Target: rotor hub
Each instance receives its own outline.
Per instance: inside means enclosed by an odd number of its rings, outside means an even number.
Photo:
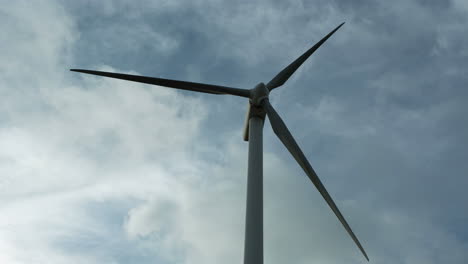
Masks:
[[[256,87],[250,90],[250,102],[255,106],[260,106],[263,100],[268,98],[269,94],[269,90],[265,85],[264,83],[259,83],[259,84],[255,86]]]

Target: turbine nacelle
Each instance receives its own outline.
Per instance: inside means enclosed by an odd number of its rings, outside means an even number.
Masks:
[[[243,132],[243,137],[244,141],[249,141],[249,119],[253,116],[257,116],[264,120],[266,113],[264,108],[262,105],[263,100],[268,99],[270,91],[269,90],[264,83],[259,83],[253,89],[249,90],[250,93],[249,100],[250,98],[247,108]]]

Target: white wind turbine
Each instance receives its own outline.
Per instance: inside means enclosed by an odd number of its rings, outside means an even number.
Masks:
[[[249,98],[249,107],[244,128],[244,140],[249,142],[248,164],[247,198],[244,251],[244,264],[263,264],[263,258],[263,132],[263,125],[266,114],[269,119],[274,132],[299,164],[325,200],[367,260],[369,259],[364,249],[332,199],[281,118],[269,102],[269,93],[274,89],[284,84],[290,77],[303,63],[314,52],[333,34],[345,23],[342,23],[274,77],[267,84],[259,83],[252,89],[244,89],[199,83],[124,74],[78,69],[70,69],[72,71],[108,77],[143,83],[185,90],[214,94],[227,94]]]

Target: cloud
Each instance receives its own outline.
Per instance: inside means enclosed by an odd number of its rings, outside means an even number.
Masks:
[[[195,98],[188,98],[173,91],[162,89],[149,89],[144,86],[94,78],[71,78],[72,74],[66,71],[68,50],[76,34],[74,25],[60,6],[53,2],[36,6],[20,2],[3,8],[3,12],[9,14],[3,19],[10,24],[6,45],[10,52],[1,59],[12,60],[13,64],[2,64],[2,94],[7,98],[2,105],[2,120],[0,145],[2,204],[2,252],[9,252],[2,257],[9,263],[25,263],[46,261],[50,263],[89,262],[117,259],[119,254],[113,255],[111,246],[93,255],[77,254],[85,244],[97,239],[108,241],[110,223],[106,224],[93,217],[93,212],[88,212],[88,206],[101,202],[125,199],[136,200],[149,199],[151,193],[166,191],[169,186],[164,184],[168,170],[178,171],[172,160],[185,160],[189,142],[197,135],[198,126],[204,115],[204,106]],[[57,27],[46,31],[47,25]],[[117,231],[124,232],[121,225]],[[109,219],[118,222],[124,220]]]
[[[461,2],[436,7],[432,4],[358,2],[354,4],[294,1],[286,3],[268,1],[235,4],[219,1],[161,1],[132,4],[126,1],[69,3],[51,1],[42,3],[19,2],[1,7],[2,41],[8,52],[1,53],[0,76],[0,205],[3,217],[0,221],[0,261],[6,263],[220,263],[240,263],[243,255],[247,144],[240,140],[244,103],[229,97],[204,96],[72,73],[67,69],[74,66],[248,87],[258,81],[266,81],[302,51],[343,20],[348,23],[287,84],[272,95],[273,102],[375,263],[463,263],[467,256],[466,214],[461,209],[466,202],[464,186],[466,127],[464,60],[466,38],[462,33],[466,25]],[[265,123],[265,263],[327,263],[360,262],[364,259],[313,186]]]

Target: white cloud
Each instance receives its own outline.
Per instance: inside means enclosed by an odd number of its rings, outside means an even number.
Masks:
[[[167,170],[175,170],[174,160],[184,162],[190,152],[187,148],[199,129],[199,124],[205,114],[205,110],[198,100],[180,95],[172,90],[153,88],[111,80],[101,80],[85,77],[74,84],[69,80],[73,73],[64,70],[69,67],[67,52],[76,33],[72,23],[59,5],[54,2],[31,4],[24,2],[3,6],[1,11],[9,15],[1,19],[9,25],[4,42],[9,51],[3,55],[2,61],[12,61],[1,65],[1,92],[7,99],[2,106],[2,120],[6,120],[0,127],[1,194],[2,220],[0,226],[2,237],[0,245],[3,258],[10,263],[66,263],[99,261],[99,257],[78,255],[71,250],[67,251],[55,241],[85,232],[102,234],[100,219],[93,219],[85,209],[89,204],[116,199],[150,199],[153,192],[169,192]],[[74,237],[79,242],[87,237]],[[104,257],[112,259],[111,254]]]
[[[24,1],[2,6],[0,21],[4,33],[0,37],[8,51],[1,55],[0,82],[0,206],[3,216],[0,222],[0,263],[130,263],[139,257],[148,256],[148,262],[203,263],[238,263],[242,261],[244,229],[246,161],[247,145],[241,141],[238,131],[220,135],[224,139],[219,147],[203,146],[205,133],[202,126],[208,111],[202,100],[172,90],[86,76],[68,72],[71,62],[70,52],[79,34],[72,19],[57,2],[35,3]],[[362,256],[311,184],[291,158],[281,160],[286,155],[266,151],[265,156],[265,263],[329,263],[362,262]],[[434,262],[463,263],[468,243],[431,219],[418,217],[400,208],[387,209],[380,199],[362,199],[378,197],[371,184],[360,189],[370,193],[350,195],[336,190],[344,178],[337,179],[334,174],[357,168],[355,163],[369,160],[369,153],[361,151],[343,165],[338,157],[331,157],[329,163],[318,166],[317,171],[368,252],[373,263],[427,263]],[[263,59],[253,57],[272,43],[296,46],[307,41],[286,28],[294,28],[296,10],[305,16],[310,10],[298,0],[286,9],[247,4],[233,13],[212,2],[214,12],[205,15],[233,38],[220,47],[254,63]],[[311,107],[293,106],[303,114],[295,118],[315,121],[326,132],[347,140],[362,139],[376,133],[374,123],[355,124],[356,129],[346,130],[355,119],[348,119],[349,107],[330,95]],[[323,24],[313,24],[311,19],[303,29],[314,36],[334,26],[333,14],[342,12],[331,6],[324,6],[316,12]],[[382,91],[385,100],[389,93],[404,93],[397,85],[405,81],[405,77],[382,76],[382,83],[388,84],[386,77],[395,81],[396,88]],[[395,120],[402,126],[410,126],[422,118],[418,113]],[[102,12],[118,15],[122,5],[115,1]],[[177,43],[170,40],[161,52],[177,51]],[[143,27],[139,33],[155,35],[147,40],[165,36]],[[444,118],[437,107],[430,112],[431,117]],[[250,37],[252,42],[246,41],[235,47],[233,40]],[[265,138],[266,149],[280,141]],[[101,70],[119,70],[103,65],[96,65]],[[284,38],[268,38],[289,31]],[[170,9],[183,6],[167,2]],[[215,160],[206,160],[206,156],[223,157]],[[135,8],[133,15],[136,20],[140,12]],[[133,43],[139,43],[138,34],[134,35]],[[373,143],[366,140],[363,148]],[[276,55],[288,57],[289,52]],[[244,28],[260,24],[258,28]]]

